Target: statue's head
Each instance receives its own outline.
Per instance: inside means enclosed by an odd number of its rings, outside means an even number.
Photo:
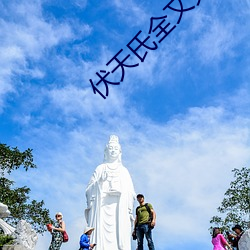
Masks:
[[[121,145],[119,143],[119,138],[115,135],[111,135],[109,139],[109,141],[105,148],[104,153],[104,162],[113,162],[117,160],[119,161],[117,162],[121,162],[121,153],[122,155]]]

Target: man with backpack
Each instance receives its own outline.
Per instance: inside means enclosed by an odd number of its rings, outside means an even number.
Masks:
[[[136,215],[133,234],[132,233],[133,238],[136,236],[138,244],[138,250],[143,250],[143,242],[144,236],[145,234],[148,244],[148,246],[149,250],[155,250],[154,245],[152,238],[152,229],[154,228],[156,220],[156,214],[151,204],[149,203],[145,203],[144,201],[144,197],[142,194],[138,194],[137,197],[137,201],[138,201],[140,205],[136,208]]]

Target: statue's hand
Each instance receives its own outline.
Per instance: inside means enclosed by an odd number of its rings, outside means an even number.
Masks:
[[[104,181],[107,179],[108,175],[106,171],[103,171],[101,180]]]
[[[90,209],[93,205],[93,203],[95,199],[95,195],[93,195],[90,197],[91,198],[87,200],[87,209]]]
[[[91,199],[87,205],[87,208],[90,209],[91,208],[93,204],[92,200]]]
[[[130,221],[133,221],[131,222],[135,221],[135,218],[134,218],[132,213],[130,213]]]

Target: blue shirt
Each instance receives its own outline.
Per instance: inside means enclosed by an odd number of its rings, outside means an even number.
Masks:
[[[83,234],[80,238],[80,247],[84,250],[89,250],[90,245],[89,241],[89,237],[85,234]]]

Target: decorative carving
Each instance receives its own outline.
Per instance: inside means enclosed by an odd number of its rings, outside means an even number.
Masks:
[[[10,215],[10,211],[8,210],[8,206],[0,202],[0,228],[2,228],[4,232],[4,234],[9,235],[11,235],[15,230],[15,228],[6,223],[2,218],[5,218],[9,216]]]
[[[8,224],[4,221],[1,218],[4,218],[9,216],[10,215],[10,211],[8,210],[8,206],[2,203],[0,203],[0,225],[4,232],[4,234],[11,235],[12,235],[15,240],[15,246],[9,246],[9,247],[17,249],[34,250],[38,237],[34,229],[32,229],[31,225],[24,220],[19,221],[17,225],[16,229]]]
[[[38,239],[38,237],[34,229],[32,229],[31,225],[24,220],[20,220],[17,225],[16,230],[13,236],[16,238],[15,241],[18,244],[24,246],[26,250],[34,250]]]
[[[8,210],[8,206],[0,202],[0,218],[4,218],[9,216],[10,215],[10,211]]]

